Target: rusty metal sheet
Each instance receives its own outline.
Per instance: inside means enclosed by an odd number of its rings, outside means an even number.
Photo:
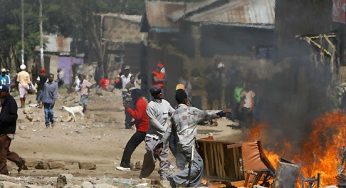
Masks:
[[[168,15],[169,15],[178,10],[180,10],[184,8],[184,3],[177,3],[158,1],[146,1],[146,9],[147,17],[149,24],[152,27],[165,28],[175,28],[177,27],[176,23],[175,23],[169,19]]]
[[[214,8],[191,16],[187,19],[193,22],[221,23],[226,24],[228,23],[233,24],[237,24],[260,25],[274,25],[275,19],[275,0],[231,0],[230,2],[219,7]]]

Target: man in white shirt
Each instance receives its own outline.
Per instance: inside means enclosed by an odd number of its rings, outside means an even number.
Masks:
[[[29,73],[26,70],[26,65],[22,64],[20,67],[21,71],[17,74],[17,78],[19,94],[20,96],[21,108],[25,108],[25,102],[26,96],[28,92],[31,82]]]
[[[131,75],[130,71],[130,66],[126,65],[128,66],[125,66],[123,74],[121,75],[122,87],[124,90],[126,86],[131,80],[132,73]]]
[[[124,107],[124,109],[127,109],[126,108],[125,104],[130,103],[131,100],[130,93],[129,89],[126,86],[130,83],[132,75],[130,72],[130,66],[126,65],[124,68],[123,74],[122,74],[120,78],[122,83],[122,95]],[[131,129],[133,124],[132,123],[132,118],[130,114],[125,110],[124,110],[125,114],[125,129]]]
[[[253,122],[253,116],[254,102],[255,92],[248,88],[248,86],[247,85],[242,93],[243,102],[242,103],[241,113],[240,124],[243,128],[247,128],[251,126]]]

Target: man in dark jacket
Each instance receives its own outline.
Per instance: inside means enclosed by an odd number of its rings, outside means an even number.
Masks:
[[[9,149],[11,142],[14,138],[14,136],[16,129],[16,123],[18,116],[17,111],[18,109],[17,104],[13,97],[9,94],[9,90],[6,86],[0,85],[0,102],[1,106],[0,119],[0,174],[9,174],[8,171],[6,161],[7,163],[7,159],[15,163],[18,167],[18,173],[23,169],[27,169],[24,159],[14,152],[9,151]]]

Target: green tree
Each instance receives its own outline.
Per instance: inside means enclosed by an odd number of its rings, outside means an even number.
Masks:
[[[0,34],[0,60],[1,66],[9,68],[11,63],[15,63],[13,65],[19,64],[21,48],[21,0],[14,0],[10,1],[4,0],[0,0],[1,5],[0,10],[0,21],[1,25]],[[26,0],[24,4],[25,22],[25,32],[24,34],[25,38],[24,42],[25,50],[25,60],[33,58],[34,54],[34,48],[39,44],[38,21],[38,14],[36,12],[38,5],[35,0]]]

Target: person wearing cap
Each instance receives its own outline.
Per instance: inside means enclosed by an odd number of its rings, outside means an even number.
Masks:
[[[215,113],[208,113],[197,108],[190,106],[187,94],[184,89],[178,89],[175,94],[175,98],[178,104],[178,106],[172,116],[172,126],[173,134],[177,136],[177,149],[176,162],[177,166],[181,171],[172,174],[167,177],[170,182],[171,187],[197,187],[200,183],[201,179],[203,175],[203,161],[201,157],[198,153],[195,146],[197,131],[197,124],[203,120],[217,118],[225,116],[226,112],[222,111]],[[194,156],[192,161],[192,152],[194,152]],[[186,164],[191,163],[188,165]]]
[[[132,154],[139,144],[143,142],[147,133],[149,125],[149,121],[148,117],[146,113],[146,109],[148,105],[147,101],[144,97],[142,91],[139,89],[133,89],[131,92],[131,97],[135,107],[134,109],[129,106],[131,105],[126,105],[128,106],[124,109],[132,116],[134,120],[134,123],[136,127],[136,131],[134,134],[127,143],[123,153],[120,165],[116,168],[117,170],[126,171],[130,171],[130,161]]]
[[[16,130],[16,122],[18,118],[18,109],[17,104],[14,98],[9,94],[9,90],[6,86],[2,85],[0,87],[0,103],[1,107],[0,118],[0,174],[8,175],[7,160],[14,162],[18,167],[18,173],[22,170],[28,170],[25,164],[25,160],[16,153],[9,150],[10,146],[15,134]]]
[[[130,66],[126,65],[124,68],[124,70],[121,76],[120,77],[122,84],[122,89],[125,89],[127,84],[131,81],[131,78],[132,74],[130,72]]]
[[[26,96],[30,87],[31,82],[29,73],[26,70],[26,65],[22,64],[20,67],[21,71],[17,74],[17,78],[19,94],[20,96],[21,108],[25,108],[25,102]]]
[[[140,178],[146,178],[152,173],[155,168],[155,163],[157,159],[160,161],[160,168],[159,172],[161,180],[167,180],[168,172],[170,166],[170,162],[168,160],[169,149],[168,144],[168,139],[170,135],[171,129],[171,124],[170,117],[174,110],[168,101],[164,100],[162,90],[159,88],[154,87],[149,90],[153,98],[153,99],[148,105],[146,112],[149,118],[149,129],[145,138],[145,143],[146,153],[144,156],[143,165],[140,174]]]
[[[40,70],[40,74],[37,78],[37,83],[38,81],[37,88],[37,92],[36,99],[39,106],[41,106],[40,96],[42,92],[42,90],[44,86],[48,79],[47,75],[46,77],[46,72],[44,68],[41,68]]]
[[[53,127],[54,125],[54,114],[53,110],[55,103],[56,100],[58,96],[58,86],[56,82],[54,82],[54,74],[50,74],[47,82],[44,83],[44,86],[42,92],[40,96],[40,101],[42,101],[44,107],[45,123],[47,129],[49,126]]]
[[[0,84],[3,85],[7,86],[7,88],[10,88],[10,78],[7,74],[7,72],[5,68],[2,68],[1,71],[0,80]]]
[[[130,66],[126,65],[124,68],[122,75],[120,77],[122,85],[122,92],[123,104],[129,103],[128,102],[130,101],[130,97],[129,88],[130,90],[129,84],[131,83],[131,79],[132,75],[130,72]],[[132,118],[129,113],[126,110],[124,111],[125,115],[125,129],[131,129],[132,127]],[[123,106],[126,107],[125,105]]]
[[[160,62],[156,65],[156,69],[153,71],[152,72],[152,86],[155,87],[162,89],[164,89],[165,85],[166,77],[164,65]]]

